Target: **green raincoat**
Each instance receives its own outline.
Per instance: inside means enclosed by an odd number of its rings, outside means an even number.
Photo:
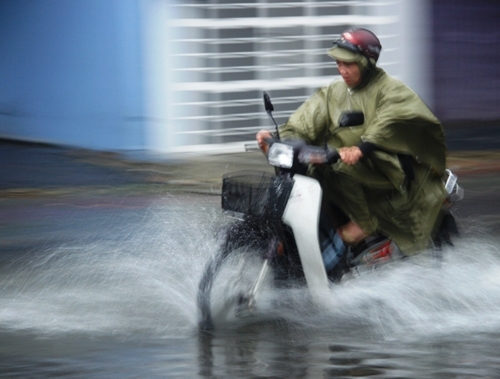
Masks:
[[[356,222],[367,232],[384,234],[394,239],[405,254],[411,254],[427,247],[446,195],[443,183],[446,160],[446,150],[443,130],[441,124],[419,97],[402,82],[388,75],[381,68],[375,68],[368,73],[367,84],[358,89],[349,89],[343,80],[339,80],[319,90],[297,109],[285,124],[280,127],[281,138],[300,138],[311,144],[322,146],[326,140],[330,148],[350,147],[366,141],[376,145],[377,149],[366,156],[355,165],[349,166],[339,161],[330,167],[312,169],[310,173],[321,181],[325,197],[340,208],[349,218]],[[349,127],[339,127],[339,120],[344,112],[363,111],[365,124]],[[414,179],[410,181],[403,169],[399,160],[400,155],[411,156]]]

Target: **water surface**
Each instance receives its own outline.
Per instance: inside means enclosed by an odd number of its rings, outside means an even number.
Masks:
[[[428,257],[421,257],[368,273],[335,287],[319,307],[312,305],[305,291],[265,288],[258,304],[258,316],[241,319],[228,312],[218,315],[214,333],[199,333],[196,300],[198,282],[208,259],[215,254],[220,242],[219,230],[227,221],[220,215],[218,198],[191,195],[163,194],[153,199],[129,198],[74,199],[4,204],[0,220],[3,232],[0,265],[0,377],[25,378],[345,378],[361,377],[408,378],[495,378],[500,376],[500,354],[497,349],[500,326],[500,252],[498,240],[473,220],[467,220],[464,236],[453,251],[446,251],[440,265]],[[221,285],[234,286],[229,279]]]

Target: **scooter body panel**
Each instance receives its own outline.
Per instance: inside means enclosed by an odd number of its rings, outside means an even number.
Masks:
[[[283,222],[291,227],[293,231],[307,285],[312,293],[319,294],[329,289],[329,283],[323,261],[319,242],[318,229],[322,192],[321,186],[317,180],[301,175],[296,174],[294,177],[294,185],[284,212],[282,218]]]

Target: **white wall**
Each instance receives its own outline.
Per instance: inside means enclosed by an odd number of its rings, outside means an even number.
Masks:
[[[144,95],[144,116],[145,145],[149,151],[166,152],[173,143],[174,133],[170,130],[169,115],[169,99],[168,92],[172,66],[170,58],[171,48],[168,24],[169,14],[168,1],[160,0],[139,0],[139,13],[141,17],[141,43]]]

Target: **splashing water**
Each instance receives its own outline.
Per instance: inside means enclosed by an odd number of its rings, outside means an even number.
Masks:
[[[465,239],[458,242],[454,248],[445,250],[443,261],[439,263],[427,253],[408,259],[387,265],[332,286],[331,291],[320,306],[314,306],[307,295],[307,291],[299,289],[289,290],[273,290],[267,286],[259,299],[259,320],[281,319],[306,328],[324,330],[345,335],[375,333],[387,339],[397,338],[402,335],[420,337],[442,335],[451,335],[456,332],[489,332],[496,331],[500,325],[500,249],[495,241],[482,239]],[[236,322],[233,320],[223,320],[223,322]]]
[[[160,337],[174,337],[190,335],[197,330],[198,314],[196,303],[198,283],[207,260],[216,253],[220,242],[216,232],[221,226],[219,211],[213,206],[169,203],[152,206],[133,224],[117,230],[110,227],[110,232],[123,236],[108,240],[95,240],[89,243],[64,244],[20,257],[1,269],[0,328],[10,330],[32,330],[38,334],[75,333],[114,335],[124,336],[137,333]],[[456,248],[446,251],[440,268],[426,255],[395,263],[332,287],[331,293],[321,307],[311,307],[305,290],[273,290],[268,282],[259,299],[259,320],[280,318],[304,327],[334,330],[340,333],[351,333],[355,330],[375,330],[390,339],[402,333],[419,336],[438,333],[448,334],[460,330],[496,330],[500,325],[500,248],[491,238],[467,238],[458,242]],[[229,275],[223,286],[232,286]],[[222,324],[233,320],[217,320]]]
[[[37,333],[48,334],[63,332],[126,335],[140,332],[169,337],[191,333],[197,322],[196,296],[197,282],[207,256],[212,255],[217,244],[214,236],[217,220],[212,209],[200,209],[178,199],[179,203],[169,199],[168,204],[155,204],[134,217],[132,225],[124,225],[112,214],[108,224],[102,223],[95,228],[107,228],[113,238],[97,239],[91,236],[89,241],[57,244],[51,243],[49,247],[33,247],[31,252],[24,253],[0,269],[0,328],[10,330],[31,330]]]
[[[441,265],[435,265],[429,256],[416,257],[408,261],[402,261],[350,282],[334,291],[328,305],[331,312],[356,319],[363,324],[368,323],[379,331],[385,332],[388,336],[412,333],[418,335],[450,334],[458,331],[495,330],[500,324],[500,250],[495,244],[476,240],[465,240],[459,242],[455,248],[446,252]]]

